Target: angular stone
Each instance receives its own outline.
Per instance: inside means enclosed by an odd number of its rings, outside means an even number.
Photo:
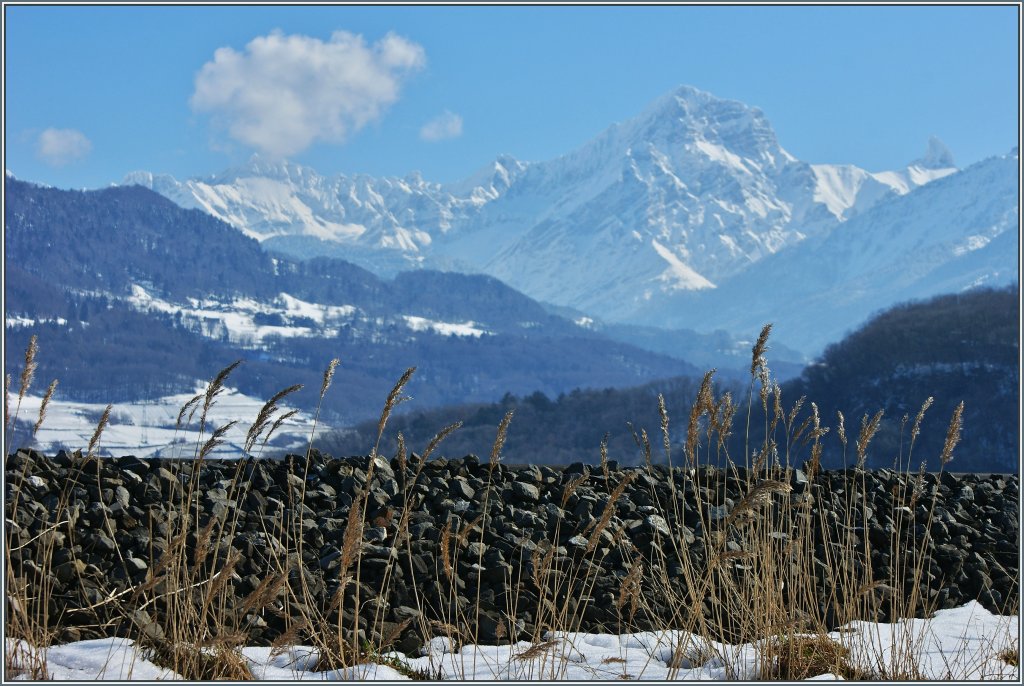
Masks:
[[[540,499],[540,491],[536,486],[520,481],[514,481],[511,486],[514,496],[521,500],[532,502],[538,502]]]
[[[454,499],[472,500],[476,492],[474,490],[464,479],[458,478],[451,481],[449,485],[449,493]]]

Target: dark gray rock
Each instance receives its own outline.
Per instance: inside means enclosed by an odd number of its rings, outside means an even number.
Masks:
[[[538,502],[540,499],[540,491],[535,485],[520,481],[513,481],[511,486],[513,497],[519,500],[529,502]]]

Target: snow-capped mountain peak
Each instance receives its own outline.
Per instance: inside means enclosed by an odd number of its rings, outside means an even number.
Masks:
[[[683,85],[656,100],[635,117],[612,125],[583,145],[552,160],[526,163],[504,154],[459,183],[437,184],[415,173],[403,177],[321,176],[313,170],[286,162],[254,158],[245,166],[216,176],[179,182],[165,176],[133,174],[125,180],[144,184],[184,206],[203,209],[279,251],[303,257],[325,254],[339,256],[385,275],[416,266],[490,274],[534,298],[616,321],[636,320],[636,313],[670,307],[680,292],[716,290],[757,263],[787,247],[828,234],[848,220],[958,171],[947,147],[932,136],[924,156],[900,170],[870,172],[853,165],[811,164],[796,159],[783,148],[762,110]]]

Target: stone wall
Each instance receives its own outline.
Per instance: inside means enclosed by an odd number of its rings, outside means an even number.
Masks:
[[[394,631],[398,648],[412,652],[423,642],[420,618],[458,625],[460,617],[476,621],[479,595],[479,632],[462,627],[482,643],[532,635],[546,607],[569,608],[584,630],[620,633],[623,610],[615,608],[633,561],[644,559],[647,573],[640,586],[647,605],[634,613],[629,629],[642,630],[679,622],[678,607],[667,606],[650,570],[662,569],[681,594],[684,572],[675,551],[680,542],[698,569],[703,569],[706,531],[727,530],[749,504],[755,517],[779,517],[784,502],[813,514],[816,556],[825,564],[827,539],[870,543],[875,579],[887,579],[895,564],[891,544],[898,532],[905,548],[927,547],[926,595],[937,608],[958,606],[975,598],[992,611],[1016,611],[1019,548],[1017,475],[923,475],[913,496],[916,476],[887,471],[828,471],[809,477],[798,468],[774,474],[771,491],[789,490],[752,502],[744,470],[728,474],[714,469],[668,470],[571,465],[566,468],[490,466],[474,457],[421,461],[414,454],[406,464],[377,458],[368,484],[369,458],[332,459],[313,450],[310,460],[294,455],[283,460],[205,461],[195,476],[199,525],[187,538],[189,563],[219,569],[232,547],[240,553],[228,586],[228,602],[248,644],[269,644],[288,628],[284,617],[309,611],[281,588],[265,607],[242,611],[244,600],[287,564],[291,588],[306,587],[311,601],[327,614],[345,562],[343,540],[354,498],[364,491],[367,507],[358,568],[361,584],[348,583],[340,610],[349,627],[357,588],[367,616],[380,619],[365,626],[371,640]],[[22,580],[39,589],[45,574],[53,589],[47,612],[62,641],[130,631],[129,617],[159,617],[164,601],[151,603],[138,615],[139,599],[159,596],[159,584],[136,596],[130,593],[161,573],[160,561],[176,530],[174,510],[191,483],[193,462],[126,457],[88,461],[64,452],[52,457],[21,450],[6,462],[6,553],[15,578],[8,574],[8,589]],[[214,516],[230,524],[212,539],[205,557],[196,562],[197,531]],[[833,580],[821,574],[815,581],[823,598]],[[535,582],[536,569],[560,570],[545,577],[542,591]],[[452,563],[449,576],[439,555],[446,546]],[[702,611],[714,616],[717,598],[706,599]],[[858,504],[851,516],[845,504],[853,494]],[[301,532],[301,551],[289,532]],[[798,534],[779,530],[779,541]],[[404,518],[408,536],[397,535]]]

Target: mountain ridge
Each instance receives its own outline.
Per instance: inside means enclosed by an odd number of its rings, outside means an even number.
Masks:
[[[202,208],[261,241],[266,249],[301,258],[321,255],[342,257],[387,277],[412,267],[490,274],[538,301],[572,308],[608,322],[678,327],[707,332],[730,327],[736,313],[722,312],[717,290],[736,292],[735,283],[750,283],[747,273],[763,261],[808,240],[832,234],[847,223],[944,178],[960,174],[947,147],[932,136],[924,155],[898,170],[872,173],[852,165],[806,163],[785,151],[762,110],[683,85],[651,103],[632,119],[613,124],[582,146],[548,161],[522,162],[504,154],[461,182],[443,184],[426,181],[416,172],[403,177],[321,176],[306,166],[257,159],[223,174],[180,182],[170,177],[134,172],[124,182],[144,184],[183,205]],[[780,330],[782,339],[811,356],[844,331],[831,329],[815,345],[801,348]],[[679,305],[701,300],[717,303],[688,318]],[[896,301],[882,293],[881,300],[853,314],[860,322],[871,312]],[[786,275],[799,279],[812,259]],[[1005,214],[1018,204],[1001,194]],[[955,232],[960,227],[940,226],[942,231]]]
[[[203,212],[183,209],[155,192],[136,186],[83,192],[44,188],[8,176],[5,180],[5,343],[13,349],[24,349],[31,335],[38,335],[41,349],[39,375],[60,380],[62,396],[83,399],[136,400],[194,390],[194,384],[239,358],[252,373],[239,390],[254,397],[269,397],[281,388],[298,382],[314,389],[328,357],[344,360],[347,390],[324,405],[329,416],[346,420],[376,414],[391,385],[409,365],[422,368],[410,390],[426,406],[455,400],[499,398],[503,393],[562,392],[592,385],[619,385],[700,371],[680,358],[647,351],[557,315],[491,276],[416,270],[387,281],[353,264],[328,258],[300,261],[266,253],[255,240]],[[16,358],[9,357],[7,371],[17,378]],[[315,396],[296,401],[302,408],[316,405]]]

